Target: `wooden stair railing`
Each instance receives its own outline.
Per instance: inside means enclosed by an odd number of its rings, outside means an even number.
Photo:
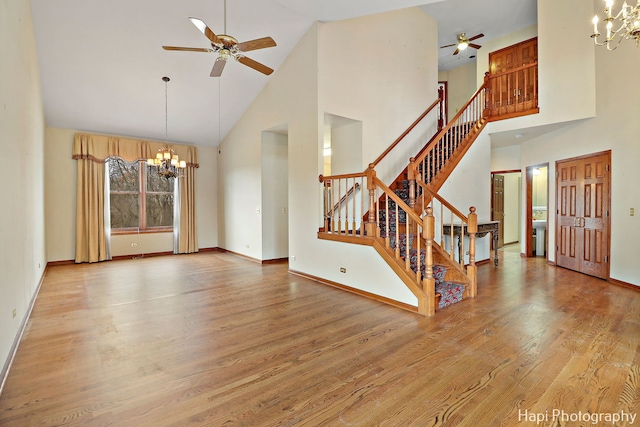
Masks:
[[[433,315],[438,304],[433,273],[434,257],[455,268],[447,273],[450,278],[467,284],[466,296],[474,297],[477,293],[477,271],[475,261],[475,244],[477,229],[477,217],[474,206],[470,211],[467,217],[436,193],[478,136],[487,123],[485,94],[486,81],[475,94],[446,126],[442,127],[442,90],[438,99],[362,173],[327,176],[320,175],[320,182],[324,184],[324,227],[320,229],[318,237],[327,239],[373,246],[414,294],[418,301],[418,312],[424,315]],[[409,199],[406,203],[389,187],[377,178],[375,168],[398,144],[439,103],[438,131],[401,174],[408,181]],[[455,260],[454,242],[456,238],[464,246],[465,234],[469,241],[469,261],[466,265],[464,255]],[[445,219],[448,215],[449,235],[447,243],[445,237]],[[454,236],[454,227],[457,223],[461,229],[461,237]],[[412,259],[415,253],[415,264]]]
[[[443,125],[444,110],[443,112],[444,104],[443,100],[444,98],[444,92],[443,88],[438,88],[438,97],[415,121],[393,142],[392,142],[388,148],[384,150],[382,154],[375,160],[371,163],[376,167],[410,132],[424,119],[425,119],[430,112],[438,105],[437,128],[439,132],[442,129]]]
[[[439,246],[446,254],[459,271],[465,274],[470,279],[470,296],[474,298],[477,294],[477,267],[475,262],[477,223],[476,207],[470,207],[470,215],[466,216],[438,194],[433,192],[425,183],[417,181],[422,190],[416,206],[420,211],[429,212],[434,216],[434,235],[440,239]],[[469,239],[469,263],[465,265],[465,255],[464,239],[466,235]],[[463,254],[462,259],[456,259],[457,252]],[[460,228],[460,235],[455,234],[455,228]],[[456,239],[460,247],[455,247]]]
[[[484,127],[487,122],[485,115],[485,95],[486,83],[484,83],[454,117],[438,134],[416,157],[411,159],[414,169],[411,173],[415,174],[415,178],[429,185],[433,193],[437,192],[470,147]]]
[[[324,184],[324,205],[332,207],[324,219],[324,227],[319,233],[319,237],[326,239],[372,246],[392,268],[418,300],[418,313],[425,315],[434,315],[438,303],[438,296],[435,289],[435,280],[433,274],[434,258],[442,259],[447,254],[435,240],[437,235],[436,219],[430,206],[425,209],[426,214],[422,217],[376,176],[372,163],[365,173],[326,176],[319,175],[320,182]],[[474,207],[468,218],[460,214],[468,226],[468,235],[472,241],[469,250],[473,260],[466,270],[457,266],[458,272],[452,271],[452,277],[468,286],[468,296],[476,296],[475,276],[466,275],[470,268],[475,267],[475,232],[473,228],[473,221],[477,221]],[[365,222],[362,212],[366,210],[369,214]]]

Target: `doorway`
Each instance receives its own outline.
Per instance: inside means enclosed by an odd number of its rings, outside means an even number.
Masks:
[[[556,265],[604,279],[609,279],[610,229],[610,177],[611,151],[563,160],[556,162],[557,177],[556,182],[556,248]]]
[[[548,210],[548,163],[545,163],[526,167],[526,200],[525,233],[526,237],[525,254],[528,257],[539,256],[546,257],[548,252],[547,246],[548,238],[547,228]]]
[[[289,256],[288,197],[288,129],[285,125],[262,132],[261,168],[262,198],[261,215],[262,225],[262,262],[286,260]]]
[[[520,241],[521,227],[521,170],[505,170],[503,171],[495,171],[491,173],[492,185],[491,216],[491,221],[500,221],[499,230],[498,248],[506,245],[515,244]]]

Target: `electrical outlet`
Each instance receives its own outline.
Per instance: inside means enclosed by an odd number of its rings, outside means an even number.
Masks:
[[[630,208],[630,216],[635,216],[635,208]]]
[[[14,318],[15,318],[17,314],[17,312],[15,308],[14,308],[12,312],[13,319]]]
[[[296,257],[294,254],[292,257],[291,255],[291,260],[294,261],[296,261]]]
[[[286,214],[287,213],[287,209],[288,208],[284,207],[282,209],[282,214]]]
[[[137,247],[138,245],[138,244],[134,242],[135,243],[131,243],[131,247]]]
[[[342,273],[346,273],[346,268],[342,267],[340,267],[340,272]]]

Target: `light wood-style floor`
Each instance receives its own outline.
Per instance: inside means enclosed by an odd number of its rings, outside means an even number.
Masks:
[[[0,400],[0,426],[427,426],[436,425],[467,426],[612,425],[603,418],[594,425],[592,414],[631,416],[640,414],[640,292],[548,265],[543,258],[523,259],[516,253],[503,252],[499,268],[487,263],[479,268],[479,297],[441,310],[435,317],[426,318],[287,273],[287,264],[263,266],[229,254],[211,252],[192,255],[160,257],[86,265],[50,267]],[[632,425],[629,417],[614,425]],[[538,425],[531,417],[544,417]],[[555,410],[566,419],[553,417]]]

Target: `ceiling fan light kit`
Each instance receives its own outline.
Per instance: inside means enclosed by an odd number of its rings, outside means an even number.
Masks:
[[[275,41],[270,37],[265,37],[240,43],[232,36],[225,34],[216,35],[202,20],[198,18],[190,17],[189,19],[200,32],[205,35],[211,44],[211,48],[198,48],[171,46],[161,46],[166,50],[198,52],[214,53],[218,54],[210,75],[212,77],[220,77],[228,60],[232,58],[240,63],[266,75],[270,75],[274,70],[267,66],[249,58],[244,55],[245,52],[276,46]],[[225,3],[225,15],[224,20],[226,33],[226,0]]]
[[[456,55],[460,52],[465,50],[469,47],[476,49],[480,49],[482,46],[469,42],[485,36],[481,33],[468,39],[465,32],[458,34],[457,37],[457,43],[441,46],[441,48],[446,48],[456,46],[456,49],[452,55]]]

